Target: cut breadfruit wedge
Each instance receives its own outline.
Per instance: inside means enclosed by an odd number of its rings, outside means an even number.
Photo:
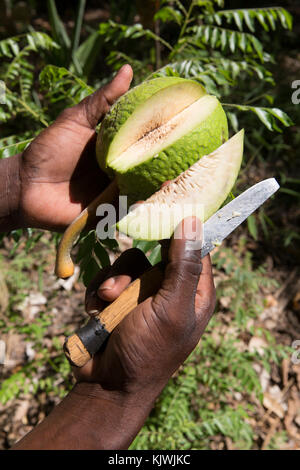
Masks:
[[[224,144],[210,154],[203,157],[186,171],[181,174],[167,185],[155,193],[143,203],[139,204],[120,221],[117,225],[118,230],[135,239],[146,240],[157,240],[170,238],[179,222],[189,216],[195,216],[204,221],[217,211],[229,194],[237,178],[242,159],[243,153],[244,130],[241,130]]]
[[[147,81],[129,91],[114,104],[102,123],[97,142],[97,156],[100,166],[110,174],[116,174],[121,194],[128,195],[131,203],[137,200],[145,199],[158,190],[163,182],[174,178],[187,169],[200,158],[214,150],[228,139],[228,129],[226,116],[220,103],[216,97],[206,94],[205,89],[198,83],[193,81],[175,77],[164,77]]]

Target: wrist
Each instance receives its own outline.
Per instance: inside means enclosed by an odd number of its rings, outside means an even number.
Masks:
[[[1,183],[0,188],[0,231],[10,231],[22,227],[22,218],[20,214],[21,183],[20,177],[21,159],[23,154],[18,154],[11,157],[0,160],[0,179]]]
[[[85,433],[89,442],[88,448],[105,449],[127,449],[142,427],[150,412],[154,404],[157,394],[152,392],[142,393],[126,393],[113,390],[105,390],[99,384],[83,382],[75,385],[70,395],[73,411],[81,428],[84,426],[86,430]]]
[[[98,450],[127,449],[143,425],[154,403],[154,398],[150,396],[143,402],[132,395],[111,391],[103,390],[99,384],[89,383],[77,383],[73,389],[43,422],[16,444],[15,449],[39,449]]]

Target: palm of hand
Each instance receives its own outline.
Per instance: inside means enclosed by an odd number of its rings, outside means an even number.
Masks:
[[[71,223],[84,207],[104,189],[107,179],[98,166],[95,156],[95,145],[96,135],[94,130],[83,126],[69,118],[65,111],[52,125],[38,136],[24,152],[21,172],[22,190],[22,211],[26,214],[28,225],[54,229],[60,229]]]

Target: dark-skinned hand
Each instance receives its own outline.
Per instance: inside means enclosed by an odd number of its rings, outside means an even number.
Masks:
[[[201,251],[195,248],[195,229],[192,234],[186,230],[183,239],[173,239],[170,246],[163,282],[158,292],[134,308],[112,332],[103,350],[95,355],[93,359],[82,368],[75,368],[75,374],[78,382],[73,389],[46,419],[16,445],[15,449],[127,449],[143,425],[156,399],[172,375],[198,343],[213,312],[215,301],[215,293],[209,255],[201,260]],[[141,251],[133,249],[122,254],[111,268],[103,270],[87,290],[86,301],[87,310],[93,315],[111,301],[115,300],[131,281],[142,273],[149,265]],[[185,219],[184,224],[185,230],[187,221],[192,219]],[[199,227],[194,218],[193,224]]]
[[[158,293],[140,304],[117,326],[111,335],[103,352],[99,353],[81,369],[74,368],[78,382],[97,382],[103,389],[136,394],[143,397],[147,390],[152,390],[148,393],[159,393],[173,373],[197,345],[213,312],[215,304],[215,293],[210,259],[209,255],[201,260],[201,249],[194,250],[194,242],[189,240],[195,233],[190,238],[185,228],[187,220],[183,224],[184,239],[173,239],[170,245],[163,283]],[[109,303],[116,299],[132,280],[141,275],[150,264],[139,249],[131,249],[121,255],[111,268],[101,271],[88,288],[86,296],[86,310],[93,316]],[[193,219],[192,223],[201,233],[199,220]]]
[[[95,197],[99,195],[108,183],[108,178],[100,169],[96,161],[95,152],[96,135],[95,128],[114,101],[128,90],[132,77],[132,68],[128,65],[124,65],[110,83],[86,98],[76,106],[65,109],[51,125],[35,138],[23,154],[20,169],[21,191],[19,214],[23,226],[43,228],[53,230],[62,230],[74,220],[79,214]]]

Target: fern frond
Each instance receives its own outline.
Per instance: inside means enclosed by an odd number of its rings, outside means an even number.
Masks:
[[[30,143],[33,139],[33,138],[26,139],[22,140],[20,140],[20,136],[9,136],[9,137],[1,139],[0,142],[0,159],[9,157],[22,152]]]
[[[59,47],[47,34],[39,32],[34,32],[26,34],[20,35],[9,39],[0,41],[0,56],[4,59],[13,59],[9,62],[3,61],[1,73],[1,79],[13,90],[19,87],[19,91],[22,108],[27,107],[29,102],[32,101],[31,92],[33,87],[34,77],[34,67],[29,61],[29,55],[33,52],[48,51],[53,49]],[[35,108],[35,103],[33,103],[32,108]],[[4,121],[3,114],[1,120]]]
[[[184,16],[187,16],[187,11],[185,7],[180,0],[161,0],[161,4],[162,6],[166,5],[166,4],[171,6],[172,7],[176,6],[180,12],[182,12]]]
[[[171,51],[173,50],[172,46],[166,41],[161,37],[157,35],[148,29],[144,29],[142,25],[138,23],[131,26],[116,23],[110,20],[109,22],[105,23],[101,23],[99,27],[99,35],[103,36],[104,42],[108,42],[112,41],[114,45],[119,44],[122,40],[127,39],[138,39],[144,37],[151,40],[158,41]]]
[[[133,69],[134,75],[136,74],[142,77],[147,74],[147,69],[148,61],[141,61],[129,56],[123,52],[115,50],[117,51],[111,51],[106,59],[107,64],[113,67],[116,71],[120,69],[122,65],[129,63]]]
[[[170,6],[166,6],[164,7],[163,7],[155,14],[154,19],[155,21],[159,20],[163,22],[164,23],[170,22],[174,22],[178,24],[179,26],[182,24],[184,17],[180,10],[178,10]]]
[[[234,23],[241,32],[245,24],[251,32],[255,32],[257,23],[261,25],[265,31],[274,30],[276,29],[276,22],[279,22],[284,29],[292,29],[292,17],[288,11],[281,7],[267,7],[265,8],[239,9],[231,10],[225,10],[219,11],[212,15],[205,16],[204,20],[211,24],[215,23],[220,26],[221,26],[224,19],[228,25]]]
[[[30,32],[32,33],[23,34],[6,39],[0,41],[0,57],[5,57],[10,58],[18,56],[20,52],[20,47],[23,43],[26,50],[38,52],[38,50],[50,50],[55,48],[59,48],[59,45],[49,36],[45,33],[39,32]]]
[[[212,57],[208,58],[199,56],[196,58],[194,53],[194,58],[186,58],[185,60],[173,62],[163,67],[154,73],[153,75],[164,75],[164,70],[167,68],[171,68],[178,73],[178,75],[186,78],[195,77],[204,72],[210,70],[215,73],[222,73],[228,78],[228,82],[232,82],[244,72],[249,75],[256,75],[259,79],[263,79],[268,82],[273,82],[272,78],[272,73],[253,60],[251,61],[244,60],[240,61],[236,61],[222,57]]]
[[[8,112],[5,112],[3,108],[0,111],[0,121],[5,122],[20,113],[29,116],[34,120],[42,124],[46,127],[48,126],[48,122],[46,121],[45,116],[41,108],[32,101],[26,101],[16,93],[6,87],[5,104]]]
[[[39,77],[42,88],[48,90],[48,96],[51,96],[52,103],[63,100],[69,101],[73,104],[76,104],[84,98],[96,90],[92,87],[87,85],[83,80],[72,73],[65,68],[52,65],[47,65],[41,72]]]
[[[223,57],[217,57],[211,56],[210,58],[197,55],[197,51],[192,51],[191,58],[170,63],[160,69],[152,74],[147,78],[153,78],[161,76],[179,76],[185,78],[190,78],[198,80],[206,86],[208,92],[220,96],[220,86],[224,85],[235,86],[237,78],[241,79],[241,74],[252,76],[256,75],[256,77],[274,85],[274,81],[271,73],[264,67],[253,60],[234,61]],[[186,54],[188,58],[190,54]]]
[[[257,115],[261,122],[271,131],[276,131],[281,133],[282,131],[278,125],[277,121],[281,122],[284,126],[288,127],[294,124],[288,115],[278,108],[258,107],[251,106],[245,105],[231,104],[223,103],[224,106],[232,107],[237,109],[241,111],[246,111],[246,112],[250,111]]]
[[[219,48],[223,51],[227,48],[233,53],[239,50],[250,55],[257,55],[263,62],[263,48],[262,44],[255,36],[251,34],[228,29],[212,25],[201,25],[199,26],[194,26],[187,29],[188,36],[181,41],[181,43],[188,42],[191,44],[198,45],[200,48],[203,44],[211,46],[214,49]]]

